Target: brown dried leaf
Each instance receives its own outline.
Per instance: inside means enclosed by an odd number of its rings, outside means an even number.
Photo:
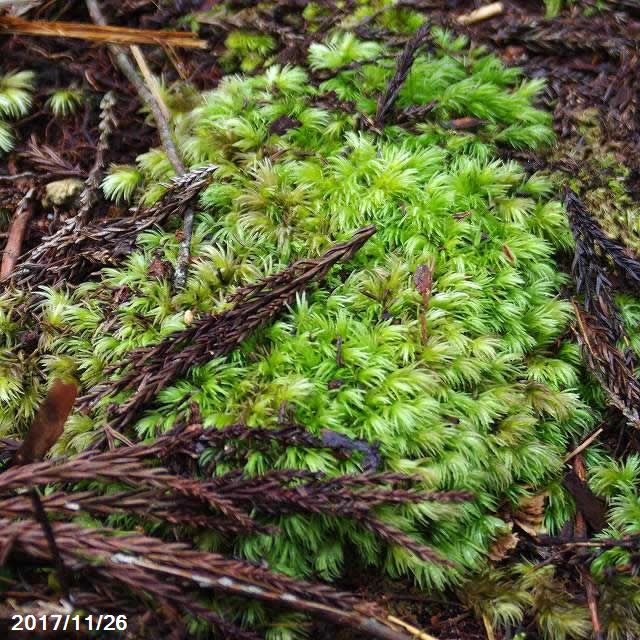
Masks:
[[[42,459],[62,434],[64,424],[74,404],[77,393],[77,388],[75,384],[56,379],[53,383],[46,398],[41,405],[28,433],[21,446],[13,457],[12,465],[16,466],[33,462]]]
[[[507,258],[511,264],[515,264],[516,260],[515,256],[508,245],[504,244],[502,247],[502,250],[504,254]]]
[[[508,557],[517,546],[519,541],[518,535],[511,530],[513,525],[510,523],[508,524],[509,530],[497,538],[493,543],[489,550],[489,558],[494,562],[498,562]]]
[[[522,498],[518,506],[518,510],[514,514],[514,522],[523,530],[527,533],[533,536],[537,536],[541,533],[545,533],[543,524],[545,507],[545,503],[548,496],[548,492],[543,492],[532,496],[526,496]]]

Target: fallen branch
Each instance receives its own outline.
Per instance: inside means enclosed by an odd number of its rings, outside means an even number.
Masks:
[[[419,49],[430,34],[431,24],[427,22],[420,27],[416,33],[407,43],[397,59],[395,72],[388,84],[384,93],[379,97],[376,112],[373,123],[377,129],[381,129],[388,114],[396,100],[397,96],[409,73]]]
[[[591,316],[587,315],[574,300],[573,305],[577,321],[574,330],[589,369],[599,381],[613,405],[620,410],[634,428],[640,428],[640,384],[628,364],[624,355],[610,341],[606,329]]]
[[[136,534],[112,535],[113,531],[92,529],[69,523],[51,523],[64,562],[76,573],[93,573],[102,580],[128,586],[133,593],[154,595],[161,601],[168,599],[181,609],[210,620],[209,612],[198,604],[195,597],[184,597],[186,588],[198,592],[205,590],[276,604],[364,632],[369,636],[383,640],[406,640],[410,637],[392,627],[380,606],[322,584],[296,580],[240,560],[226,558],[218,554],[191,550],[183,544],[165,542],[156,538]],[[43,533],[38,525],[27,520],[15,521],[4,519],[0,521],[0,548],[10,547],[35,559],[47,562],[51,561],[51,555]]]
[[[163,147],[169,160],[178,176],[185,174],[186,169],[179,155],[169,128],[170,114],[160,94],[157,82],[150,71],[142,53],[137,46],[132,46],[131,51],[138,64],[146,83],[141,80],[128,57],[121,48],[116,45],[109,45],[120,69],[133,85],[143,101],[151,110],[156,123]],[[180,246],[174,280],[174,289],[179,290],[184,289],[190,260],[190,251],[194,220],[193,208],[189,207],[184,211],[183,234]],[[106,21],[96,0],[86,0],[86,4],[93,20],[100,25],[106,25]]]
[[[172,215],[182,215],[189,204],[209,182],[217,166],[212,165],[189,172],[182,177],[173,178],[165,184],[167,189],[161,200],[148,209],[132,208],[128,216],[111,221],[98,221],[79,226],[75,217],[67,220],[59,230],[23,256],[14,277],[18,284],[29,284],[32,288],[39,285],[54,285],[63,281],[71,283],[79,282],[92,272],[104,266],[116,264],[130,254],[140,233],[157,225],[161,225]]]
[[[153,30],[114,26],[56,21],[34,21],[12,16],[0,16],[0,31],[4,33],[45,37],[62,37],[116,44],[144,44],[203,49],[207,47],[207,41],[198,38],[196,33],[188,31],[171,31]]]

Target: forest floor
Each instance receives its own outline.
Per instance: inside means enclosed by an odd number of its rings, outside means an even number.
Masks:
[[[626,247],[624,256],[611,259],[620,267],[607,272],[594,288],[596,299],[606,287],[618,289],[631,277],[619,265],[640,252],[640,6],[633,1],[604,3],[607,10],[599,10],[597,1],[572,2],[553,17],[547,16],[544,4],[536,0],[504,0],[494,16],[469,23],[459,20],[487,3],[471,0],[409,0],[398,3],[496,53],[507,66],[519,66],[528,78],[545,78],[546,86],[538,106],[552,112],[557,143],[542,150],[530,151],[499,147],[501,157],[518,161],[529,175],[541,171],[553,177],[557,198],[572,208],[564,190],[571,189],[617,247]],[[3,71],[29,69],[38,76],[30,112],[11,121],[16,146],[0,158],[0,252],[3,256],[3,278],[19,274],[21,255],[40,247],[86,206],[78,197],[94,168],[99,151],[101,171],[110,164],[124,165],[159,144],[158,129],[106,46],[82,34],[77,38],[25,33],[27,22],[93,23],[84,3],[47,0],[15,4],[22,23],[0,21],[0,49]],[[233,3],[228,23],[207,17],[218,3],[207,0],[181,0],[167,4],[141,0],[105,0],[99,4],[112,25],[155,31],[198,24],[198,37],[206,42],[206,47],[144,46],[144,61],[165,84],[187,82],[198,91],[210,91],[229,70],[225,39],[231,29],[250,27],[269,34],[277,41],[275,62],[296,65],[318,33],[302,35],[296,32],[305,2]],[[379,604],[409,626],[389,624],[388,636],[446,640],[540,638],[532,622],[505,631],[497,629],[454,590],[428,595],[403,580],[393,580],[348,562],[346,572],[333,586]],[[26,565],[8,580],[0,614],[6,627],[13,612],[27,611],[25,591],[42,589],[40,603],[55,600],[47,590],[66,592],[62,556],[56,549],[55,537],[65,537],[59,531],[52,541],[34,495],[34,517],[46,536],[21,550],[42,560],[48,547],[57,573],[44,578]],[[600,373],[599,379],[614,397],[598,430],[598,441],[616,461],[640,450],[637,430],[625,426],[636,399],[621,371]],[[99,96],[111,91],[119,97],[112,109],[113,128],[107,145],[101,149],[101,111],[96,101],[85,101],[65,117],[51,117],[51,92],[71,86],[86,87]],[[310,629],[310,638],[370,638],[345,604],[344,612],[326,616]],[[153,597],[161,600],[169,630],[186,610],[194,618],[204,613],[180,600],[181,595],[145,582],[141,574],[131,574],[128,584],[133,590],[148,587]],[[597,601],[578,561],[560,551],[547,557],[566,562],[566,574],[578,599],[590,608],[592,624],[598,627]],[[593,520],[602,509],[584,482],[583,469],[576,465],[579,486],[571,492],[579,507],[575,532],[595,530]],[[129,217],[128,205],[94,190],[91,195],[91,220],[107,224]],[[167,469],[184,471],[205,445],[184,441],[185,463],[166,441],[151,453],[167,460]],[[13,433],[3,442],[5,459],[22,450],[22,463],[37,463],[54,442],[31,442],[27,452]],[[110,586],[82,588],[84,611],[93,609],[89,591],[98,603],[120,601],[107,570],[96,574]],[[374,19],[363,19],[355,33],[365,41],[384,37]],[[462,117],[449,122],[450,129],[474,132],[484,124],[480,118]],[[30,352],[39,340],[37,329],[27,323],[17,348]],[[571,274],[573,261],[587,258],[558,252],[558,269]],[[50,422],[67,418],[59,403],[42,417]],[[0,558],[4,564],[14,541],[7,532],[10,541],[0,548]],[[336,15],[327,19],[327,30],[349,3],[336,3]],[[327,609],[339,610],[338,596],[327,595]],[[568,299],[577,294],[575,284],[567,284],[562,294]],[[130,636],[145,637],[144,622]],[[236,632],[220,623],[219,628],[230,638]],[[155,267],[161,275],[167,267],[160,258]],[[42,269],[48,270],[50,253],[44,253]],[[70,193],[53,193],[52,182]],[[197,511],[191,504],[182,523]],[[52,475],[50,482],[62,482],[65,477]],[[67,390],[73,404],[77,390]],[[566,329],[570,340],[578,328]],[[198,563],[188,566],[184,571],[196,571]],[[254,577],[247,584],[264,584]],[[607,301],[599,304],[606,316]],[[364,615],[379,619],[366,608]],[[91,464],[84,479],[91,479]],[[141,617],[141,608],[130,610]],[[598,358],[592,368],[598,374]],[[350,628],[338,630],[333,623]]]

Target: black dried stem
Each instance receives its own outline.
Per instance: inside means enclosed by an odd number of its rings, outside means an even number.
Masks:
[[[574,236],[582,242],[598,249],[600,259],[610,259],[613,264],[619,271],[629,286],[640,292],[640,263],[632,254],[630,250],[610,238],[588,211],[575,192],[567,188],[565,195],[565,205],[570,215]]]
[[[100,103],[99,138],[96,147],[94,163],[90,171],[80,196],[80,207],[75,218],[77,229],[85,224],[91,216],[91,211],[98,200],[98,192],[105,163],[105,156],[109,148],[109,137],[118,124],[114,113],[115,99],[114,95],[110,90],[103,97]]]
[[[574,301],[574,308],[577,322],[574,330],[589,368],[605,390],[612,404],[622,412],[632,426],[640,429],[640,385],[628,363],[627,358],[611,343],[607,329],[598,323],[597,319],[587,314]]]
[[[613,298],[613,288],[607,274],[609,267],[606,249],[601,241],[606,236],[592,218],[576,194],[570,190],[566,190],[565,202],[575,243],[575,253],[572,267],[577,293],[584,297],[584,306],[587,313],[594,316],[599,324],[606,330],[608,341],[615,344],[625,333],[618,308]]]

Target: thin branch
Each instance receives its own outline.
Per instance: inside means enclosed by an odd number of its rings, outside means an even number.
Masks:
[[[602,426],[589,436],[578,446],[571,452],[564,457],[563,462],[566,463],[586,449],[592,442],[596,440],[599,435],[603,432],[604,428]]]
[[[20,202],[15,213],[11,223],[6,244],[2,258],[2,262],[0,266],[0,280],[7,278],[12,274],[18,259],[22,252],[22,247],[27,227],[33,214],[33,199],[35,192],[35,188],[31,187],[27,192]]]
[[[207,48],[207,41],[198,38],[196,33],[188,31],[173,31],[153,30],[114,26],[69,22],[28,20],[13,16],[0,16],[0,32],[16,34],[49,37],[61,37],[79,39],[116,44],[152,44],[161,46],[170,45],[175,47],[196,48]]]
[[[412,66],[419,49],[427,38],[431,29],[431,24],[427,21],[407,43],[397,59],[395,72],[388,84],[384,93],[379,98],[377,106],[377,110],[373,122],[374,126],[380,131],[388,114],[394,104],[399,92],[407,77]]]
[[[185,211],[183,221],[182,237],[179,247],[174,277],[174,289],[177,291],[183,290],[186,284],[190,260],[191,244],[195,216],[193,207],[188,207]]]
[[[149,89],[153,95],[156,102],[162,111],[164,116],[167,121],[171,120],[171,115],[161,95],[158,81],[152,73],[144,56],[141,49],[138,45],[131,45],[130,48],[132,54]]]
[[[485,5],[467,14],[458,16],[457,22],[462,25],[469,25],[493,18],[494,17],[504,12],[504,6],[502,2],[494,2],[487,5]]]
[[[171,134],[168,122],[162,110],[151,91],[137,73],[133,64],[120,45],[110,44],[109,47],[119,68],[136,90],[139,96],[152,113],[164,148],[168,158],[177,174],[185,174],[185,168],[180,158]],[[102,26],[107,26],[107,22],[101,10],[97,0],[85,0],[89,12],[94,22]]]
[[[323,279],[334,264],[347,260],[375,233],[375,225],[358,230],[349,241],[334,245],[318,259],[299,260],[280,272],[265,278],[236,292],[230,301],[236,305],[232,309],[199,320],[180,332],[172,334],[155,346],[138,349],[129,354],[126,362],[115,364],[112,370],[128,367],[119,380],[105,382],[95,387],[79,400],[79,409],[89,411],[100,399],[126,391],[134,391],[130,397],[112,407],[108,425],[118,430],[124,429],[155,396],[162,389],[194,366],[212,357],[227,355],[255,330],[271,319],[314,281]]]

